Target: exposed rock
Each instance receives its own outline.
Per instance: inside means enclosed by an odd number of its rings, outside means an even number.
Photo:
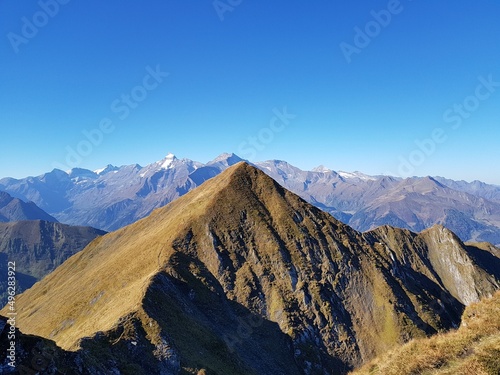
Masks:
[[[458,325],[464,304],[489,293],[498,286],[498,280],[476,264],[467,247],[452,234],[439,227],[418,235],[406,230],[385,227],[362,235],[285,189],[258,169],[243,163],[239,163],[163,208],[156,210],[146,219],[99,238],[17,299],[19,328],[24,332],[52,339],[64,350],[79,351],[84,362],[93,358],[95,352],[104,353],[101,363],[120,369],[130,365],[137,374],[156,374],[169,372],[231,374],[317,374],[344,373],[413,338],[423,337]],[[454,269],[446,270],[445,264],[468,271],[461,278]]]

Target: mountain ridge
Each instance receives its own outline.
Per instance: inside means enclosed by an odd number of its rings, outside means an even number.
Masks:
[[[44,220],[46,221],[57,222],[57,219],[47,213],[40,208],[33,202],[25,202],[19,198],[15,198],[6,192],[0,191],[0,222],[9,222],[25,220]]]
[[[500,187],[477,182],[469,183],[436,177],[409,178],[405,179],[387,176],[370,176],[357,172],[336,172],[323,167],[314,171],[303,171],[283,161],[270,161],[252,163],[288,189],[357,230],[364,231],[386,224],[409,229],[418,232],[435,224],[443,224],[458,234],[463,241],[488,242],[500,245]],[[31,200],[66,224],[91,226],[108,230],[118,229],[148,215],[153,209],[163,206],[190,191],[242,159],[233,154],[222,154],[213,160],[205,164],[187,159],[178,159],[173,155],[146,166],[134,165],[115,167],[110,165],[95,171],[77,169],[67,172],[55,170],[41,176],[18,180],[6,178],[0,180],[0,188],[26,200]]]
[[[81,355],[98,350],[108,354],[111,346],[114,351],[140,344],[149,359],[138,373],[180,372],[180,368],[212,371],[218,374],[255,373],[295,373],[318,374],[334,370],[344,373],[399,343],[457,325],[464,305],[457,299],[464,297],[447,288],[425,255],[428,248],[424,240],[414,247],[408,239],[418,235],[391,228],[396,237],[411,244],[406,248],[413,258],[398,256],[399,242],[386,240],[387,249],[381,234],[357,232],[284,188],[261,171],[245,163],[240,162],[182,197],[154,211],[147,217],[117,231],[98,238],[17,299],[19,328],[25,333],[36,334],[53,340],[65,350],[78,350]],[[477,298],[493,294],[497,280],[483,270],[482,279],[470,289],[480,289]],[[445,252],[468,254],[461,242],[455,240]],[[120,366],[139,358],[119,358]],[[470,262],[471,274],[482,271]],[[450,278],[452,285],[463,281]],[[113,270],[113,278],[103,277]],[[271,353],[257,361],[263,353]]]
[[[407,228],[417,232],[436,224],[444,224],[458,234],[462,240],[486,241],[500,245],[500,188],[482,183],[468,183],[430,177],[402,179],[388,176],[369,176],[361,173],[336,172],[323,167],[314,171],[303,171],[283,161],[254,162],[254,164],[287,188],[313,204],[360,231],[366,231],[385,224]],[[136,165],[117,167],[109,165],[96,171],[91,171],[76,169],[67,173],[55,170],[47,174],[22,180],[0,179],[0,188],[27,199],[33,200],[65,223],[92,226],[112,231],[146,216],[154,209],[162,206],[200,185],[242,159],[233,154],[222,154],[213,160],[205,164],[186,159],[177,159],[174,155],[143,167]],[[439,210],[429,211],[425,208],[432,205]]]

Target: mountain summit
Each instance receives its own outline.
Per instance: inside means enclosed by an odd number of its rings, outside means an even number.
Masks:
[[[161,163],[161,169],[166,169],[170,168],[173,162],[177,159],[175,155],[171,153],[168,153],[166,157],[159,162],[160,165]]]
[[[41,209],[33,202],[25,202],[20,199],[13,197],[9,194],[0,190],[0,222],[8,222],[26,220],[45,220],[51,222],[57,222],[57,220],[53,217]]]
[[[96,240],[18,298],[16,302],[18,326],[22,332],[53,339],[61,348],[80,352],[83,362],[100,371],[131,371],[135,374],[178,374],[183,373],[232,374],[307,374],[344,373],[412,337],[420,337],[457,325],[465,304],[492,293],[498,286],[497,278],[479,267],[463,243],[442,227],[436,227],[422,235],[391,228],[362,234],[343,224],[284,188],[261,171],[245,163],[240,162],[144,219]],[[470,271],[471,278],[461,278],[460,274],[446,274],[445,262],[459,263]],[[498,259],[491,252],[475,249],[486,259]],[[458,290],[465,284],[477,293],[460,294]],[[433,250],[441,241],[447,246],[442,253]]]
[[[500,187],[477,182],[471,183],[428,177],[402,179],[388,176],[371,176],[358,172],[337,172],[321,166],[311,171],[304,171],[284,161],[270,160],[252,164],[282,185],[312,204],[359,231],[367,231],[382,225],[391,225],[419,232],[436,224],[442,224],[458,235],[464,241],[489,242],[500,246]],[[235,154],[225,152],[206,164],[184,158],[179,160],[171,154],[160,160],[144,166],[136,164],[117,167],[111,165],[94,171],[76,168],[66,173],[58,169],[40,176],[21,179],[0,178],[0,189],[14,196],[33,202],[61,222],[68,224],[90,226],[110,231],[119,229],[149,215],[151,211],[167,204],[242,160]]]

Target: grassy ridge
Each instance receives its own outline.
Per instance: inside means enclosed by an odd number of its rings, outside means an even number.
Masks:
[[[451,332],[434,336],[428,339],[414,340],[372,361],[360,369],[350,374],[357,375],[374,375],[378,374],[391,375],[461,375],[500,375],[500,292],[497,292],[493,297],[468,306],[464,312],[460,328]]]

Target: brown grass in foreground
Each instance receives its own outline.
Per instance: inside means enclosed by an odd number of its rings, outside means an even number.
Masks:
[[[351,374],[362,375],[368,374],[399,375],[496,375],[500,375],[500,292],[497,292],[493,297],[471,305],[467,307],[463,315],[462,324],[458,330],[434,336],[430,338],[414,340],[372,361]]]

